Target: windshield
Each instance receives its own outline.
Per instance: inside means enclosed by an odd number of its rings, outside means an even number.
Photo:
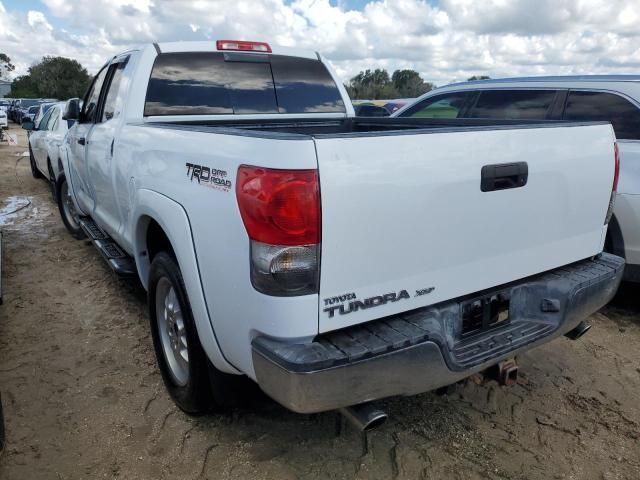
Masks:
[[[30,107],[38,104],[39,103],[39,99],[22,99],[21,103],[21,107],[24,108]]]

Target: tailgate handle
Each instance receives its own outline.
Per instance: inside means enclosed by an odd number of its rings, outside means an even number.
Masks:
[[[481,174],[481,191],[486,192],[516,188],[522,187],[526,185],[528,178],[528,164],[524,162],[513,163],[486,165],[482,167]]]

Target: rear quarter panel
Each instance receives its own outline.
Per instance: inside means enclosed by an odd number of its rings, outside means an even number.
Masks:
[[[135,239],[138,220],[133,209],[138,203],[137,192],[144,190],[158,192],[181,205],[186,213],[192,233],[193,245],[181,245],[177,247],[194,249],[209,318],[199,320],[210,322],[225,357],[234,367],[253,377],[250,345],[251,339],[257,334],[291,338],[307,338],[316,334],[318,326],[318,295],[289,298],[269,297],[254,290],[250,282],[249,240],[238,209],[235,192],[237,170],[242,163],[274,168],[304,169],[317,168],[314,144],[311,139],[281,140],[248,136],[219,134],[145,126],[125,125],[113,156],[117,159],[115,179],[117,201],[124,216],[124,230],[120,232],[121,242],[136,258],[137,262],[144,262],[140,252],[135,249],[140,239]],[[228,188],[201,182],[187,174],[187,163],[221,171],[218,177],[231,183]],[[190,296],[198,293],[190,290]]]

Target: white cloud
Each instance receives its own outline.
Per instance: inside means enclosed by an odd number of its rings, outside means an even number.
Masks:
[[[437,7],[423,0],[373,0],[361,11],[345,9],[344,2],[331,3],[327,0],[199,0],[43,0],[43,11],[22,12],[8,9],[0,1],[0,48],[13,59],[19,74],[44,55],[62,55],[75,58],[94,72],[109,56],[136,44],[154,41],[236,38],[264,40],[285,45],[317,49],[327,56],[345,80],[363,68],[415,68],[428,80],[441,84],[479,74],[498,76],[580,73],[631,73],[640,66],[640,2],[635,0],[441,0]]]

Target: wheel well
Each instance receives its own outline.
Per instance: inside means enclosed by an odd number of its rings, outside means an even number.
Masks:
[[[625,252],[624,241],[620,226],[615,215],[613,215],[609,223],[605,240],[604,251],[625,258]]]
[[[154,219],[149,219],[149,221],[146,233],[146,248],[149,260],[150,263],[156,254],[162,251],[166,251],[174,256],[174,252],[170,240],[160,225]]]

